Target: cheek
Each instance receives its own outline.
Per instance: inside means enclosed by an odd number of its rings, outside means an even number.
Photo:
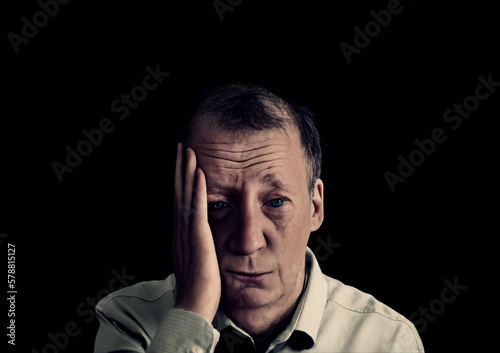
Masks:
[[[280,208],[273,209],[273,208],[266,209],[263,213],[264,213],[265,219],[263,222],[267,227],[266,228],[274,233],[278,232],[285,235],[289,233],[289,229],[293,228],[296,220],[296,209],[292,205],[286,204]]]
[[[298,282],[302,277],[305,264],[305,248],[306,244],[302,244],[294,243],[288,248],[280,250],[277,256],[279,257],[276,259],[279,264],[279,286],[286,292],[292,291],[298,286]]]
[[[286,220],[279,231],[280,237],[274,241],[273,251],[278,258],[281,265],[281,271],[294,276],[302,269],[303,263],[300,259],[305,257],[305,253],[310,233],[311,225],[311,217],[308,217],[308,213],[309,209],[295,210],[294,216]]]
[[[282,218],[277,220],[276,225],[285,241],[291,246],[303,247],[307,242],[310,233],[311,225],[310,206],[309,208],[306,200],[299,203],[302,207],[290,207],[290,211],[285,213]]]

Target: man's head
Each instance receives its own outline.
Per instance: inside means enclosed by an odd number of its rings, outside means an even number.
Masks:
[[[307,108],[297,105],[293,105],[260,86],[244,84],[229,84],[223,86],[219,86],[205,93],[198,98],[190,115],[190,121],[183,137],[185,141],[189,139],[194,123],[202,119],[227,132],[232,132],[236,135],[246,132],[252,131],[256,132],[266,130],[282,130],[293,127],[297,128],[308,165],[308,189],[312,193],[316,180],[320,178],[321,170],[321,157],[320,137],[315,125],[312,113]]]
[[[310,113],[306,109],[293,106],[262,88],[240,84],[219,87],[205,96],[195,111],[186,136],[185,144],[194,149],[200,167],[206,175],[209,210],[209,220],[215,243],[223,287],[221,302],[222,308],[234,318],[254,314],[256,309],[269,311],[278,316],[294,304],[302,289],[304,281],[305,251],[310,232],[319,228],[323,219],[323,184],[319,178],[320,168],[320,154],[319,137]]]

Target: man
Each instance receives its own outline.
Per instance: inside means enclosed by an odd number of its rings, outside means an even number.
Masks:
[[[310,233],[318,229],[323,221],[323,184],[320,178],[321,154],[319,136],[309,110],[290,104],[261,87],[250,85],[232,84],[216,88],[205,95],[194,111],[183,142],[178,145],[175,178],[174,217],[174,254],[175,273],[162,281],[143,282],[113,293],[99,302],[96,308],[100,324],[95,346],[95,353],[124,352],[362,352],[423,352],[422,343],[413,325],[405,318],[367,294],[322,274],[314,255],[306,246]]]

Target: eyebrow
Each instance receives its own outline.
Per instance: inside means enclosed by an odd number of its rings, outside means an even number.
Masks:
[[[267,184],[277,189],[281,189],[285,191],[291,192],[290,188],[287,187],[276,175],[272,173],[269,173],[259,178],[259,182]]]
[[[233,189],[229,186],[227,186],[219,184],[207,184],[207,192],[214,191],[227,191]]]

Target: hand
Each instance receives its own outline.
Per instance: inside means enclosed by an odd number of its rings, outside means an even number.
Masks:
[[[184,163],[184,153],[182,144],[178,144],[175,177],[174,214],[174,243],[173,247],[176,282],[176,296],[175,307],[198,314],[211,323],[219,305],[221,293],[221,281],[215,247],[210,227],[208,222],[206,180],[204,173],[197,165],[196,156],[194,150],[186,147]]]

